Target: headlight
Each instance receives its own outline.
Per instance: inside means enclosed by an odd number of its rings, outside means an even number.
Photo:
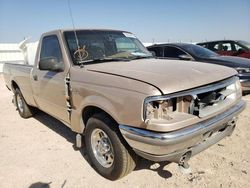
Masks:
[[[235,100],[239,98],[240,96],[241,98],[242,92],[241,88],[241,84],[238,78],[237,81],[234,83],[233,83],[228,86],[227,86],[225,91],[227,91],[227,98]]]
[[[250,73],[250,68],[236,68],[237,72],[241,74],[244,73]]]
[[[180,112],[189,113],[190,109],[190,102],[191,104],[193,98],[190,96],[180,97],[176,97],[170,98],[162,96],[158,96],[160,97],[150,97],[145,100],[144,107],[144,118],[145,122],[149,120],[155,119],[170,120],[173,118],[172,116],[174,112]]]
[[[144,110],[145,108],[144,118],[145,120],[154,119],[167,119],[171,118],[168,113],[168,112],[173,110],[172,100],[171,102],[170,98],[168,101],[167,99],[163,100],[162,101],[159,97],[159,100],[152,101],[148,101],[145,103]]]

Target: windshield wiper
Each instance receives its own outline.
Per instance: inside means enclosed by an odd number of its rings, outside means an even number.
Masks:
[[[105,62],[118,61],[130,61],[130,59],[124,58],[95,58],[97,59],[93,59],[82,61],[77,62],[78,65],[83,66],[86,64],[97,63]]]

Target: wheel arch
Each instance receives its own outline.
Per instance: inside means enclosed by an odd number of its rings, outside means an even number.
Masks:
[[[11,83],[11,87],[14,92],[18,87],[20,89],[16,81],[12,80]]]
[[[85,128],[88,120],[95,114],[100,113],[102,113],[109,117],[113,120],[118,124],[120,123],[119,113],[118,115],[117,110],[110,102],[101,97],[90,97],[90,98],[83,100],[79,106],[75,109],[73,108],[71,112],[71,127],[72,131],[76,132],[81,134],[85,132]]]
[[[111,115],[103,109],[99,107],[93,105],[89,105],[89,106],[84,107],[82,111],[82,120],[85,126],[86,126],[88,121],[92,116],[96,114],[101,113],[108,117],[118,125],[118,123],[112,115]]]

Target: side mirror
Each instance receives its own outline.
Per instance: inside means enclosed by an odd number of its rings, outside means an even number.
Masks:
[[[182,55],[177,56],[182,60],[192,60],[193,58],[189,55],[184,54]]]
[[[58,59],[54,57],[47,57],[49,58],[44,58],[39,61],[39,69],[42,70],[47,70],[57,72],[62,72],[64,69],[64,65],[63,63],[58,61]]]

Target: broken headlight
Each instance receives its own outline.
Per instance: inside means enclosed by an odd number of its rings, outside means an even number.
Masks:
[[[158,96],[160,97],[150,97],[145,100],[144,107],[144,119],[146,123],[149,120],[155,119],[170,120],[173,118],[172,116],[174,112],[178,112],[189,113],[190,109],[190,104],[192,100],[192,97],[190,96],[179,97],[169,98]]]

